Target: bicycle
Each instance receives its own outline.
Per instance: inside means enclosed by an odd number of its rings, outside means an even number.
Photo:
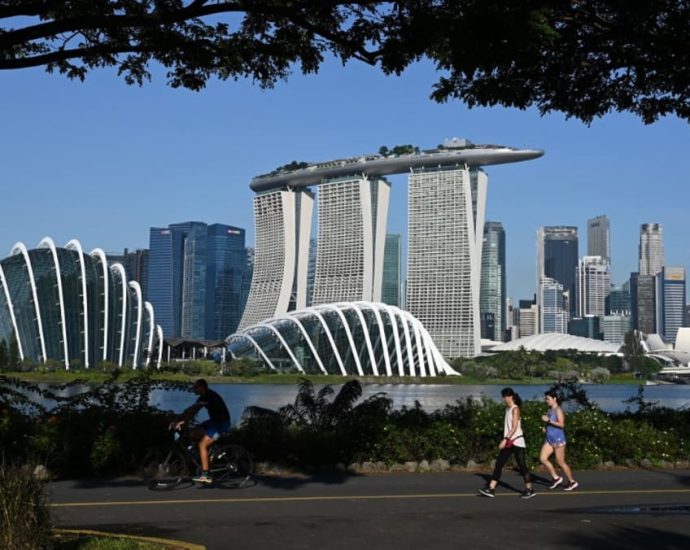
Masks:
[[[191,429],[174,430],[174,442],[167,446],[148,449],[144,456],[140,471],[145,484],[152,490],[173,489],[189,479],[190,465],[197,471],[201,470],[200,458],[197,444],[191,440],[190,435]],[[210,472],[213,477],[215,485],[229,486],[235,488],[242,488],[246,486],[253,473],[253,460],[250,454],[243,446],[236,444],[222,444],[222,438],[214,444],[209,451]]]

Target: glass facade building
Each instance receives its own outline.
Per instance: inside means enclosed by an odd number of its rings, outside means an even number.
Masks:
[[[660,272],[665,262],[665,255],[663,239],[663,230],[661,224],[655,223],[641,224],[640,231],[639,258],[639,272],[640,276],[654,276]]]
[[[148,249],[138,249],[131,252],[125,247],[123,254],[107,254],[107,259],[110,264],[119,263],[124,267],[128,280],[139,282],[144,300],[148,302],[148,263],[149,253]]]
[[[482,318],[482,337],[495,341],[503,341],[506,330],[505,306],[506,294],[506,266],[505,233],[501,222],[486,221],[483,230],[483,241],[480,297],[480,314]],[[493,324],[488,323],[489,318],[493,318]]]
[[[401,307],[401,267],[402,245],[402,238],[400,234],[387,234],[386,237],[384,256],[383,277],[381,301],[386,304]]]
[[[578,238],[577,227],[568,226],[539,227],[537,239],[537,285],[538,289],[541,278],[550,278],[561,284],[567,296],[566,308],[571,315],[575,315],[575,275],[579,257]]]
[[[224,339],[237,328],[246,299],[247,253],[245,246],[245,229],[221,224],[208,225],[200,222],[173,224],[166,228],[150,228],[149,294],[156,310],[160,310],[164,331],[168,326],[171,336],[197,339]]]
[[[675,342],[678,329],[684,325],[686,298],[686,270],[682,267],[676,267],[664,266],[656,278],[657,302],[657,331],[666,341]]]
[[[17,345],[20,357],[40,363],[52,360],[62,362],[66,368],[81,366],[87,368],[97,366],[102,360],[135,368],[147,365],[154,359],[155,348],[162,349],[162,329],[155,322],[153,306],[145,301],[139,283],[128,279],[125,268],[119,263],[109,264],[103,250],[97,249],[86,255],[78,241],[72,240],[63,248],[57,248],[51,238],[44,238],[36,249],[28,250],[22,242],[14,246],[9,257],[0,262],[0,338],[9,347],[13,342]]]
[[[611,261],[610,230],[610,223],[607,216],[603,215],[587,220],[587,226],[588,230],[587,235],[587,256],[598,256],[602,258],[604,262],[610,265]]]

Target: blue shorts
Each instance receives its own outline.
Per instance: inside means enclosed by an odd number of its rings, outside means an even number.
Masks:
[[[229,430],[230,426],[230,421],[222,422],[215,422],[211,420],[207,420],[202,422],[200,426],[204,429],[206,435],[212,439],[216,440],[225,432]]]

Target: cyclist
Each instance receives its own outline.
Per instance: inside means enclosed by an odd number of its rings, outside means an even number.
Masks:
[[[170,424],[169,428],[178,430],[189,421],[203,408],[207,409],[209,419],[194,428],[191,433],[192,440],[198,443],[200,457],[202,468],[200,475],[194,477],[193,481],[205,484],[213,483],[210,473],[209,448],[216,442],[220,435],[230,428],[230,415],[228,409],[221,396],[216,392],[208,388],[207,382],[203,379],[199,379],[194,383],[193,390],[199,397],[195,403],[189,407]]]

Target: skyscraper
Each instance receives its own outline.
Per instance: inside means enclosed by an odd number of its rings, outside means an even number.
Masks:
[[[640,276],[654,276],[660,272],[665,262],[665,258],[663,238],[663,232],[661,224],[654,223],[642,224],[640,230],[639,259],[639,272]]]
[[[541,310],[540,315],[541,333],[567,333],[569,317],[568,313],[565,307],[564,292],[562,284],[551,278],[546,277],[541,280]]]
[[[656,278],[657,302],[657,331],[668,341],[674,342],[679,328],[684,325],[686,290],[686,273],[685,268],[664,266]]]
[[[578,240],[577,227],[571,226],[540,227],[537,233],[537,290],[538,304],[541,316],[543,312],[543,305],[539,298],[544,294],[540,291],[542,278],[551,279],[561,284],[566,295],[565,304],[566,310],[571,316],[575,314],[575,274],[578,261]],[[544,325],[540,319],[540,330],[543,331]]]
[[[587,224],[588,228],[587,239],[587,256],[600,256],[604,262],[610,265],[611,261],[610,234],[610,223],[607,216],[602,215],[588,220]]]
[[[449,167],[436,169],[430,168],[413,170],[409,178],[407,309],[426,327],[437,347],[445,357],[469,357],[480,353],[481,343],[479,301],[481,261],[484,217],[488,179],[484,172],[475,168]]]
[[[283,314],[295,307],[299,309],[306,307],[307,270],[314,198],[309,189],[279,189],[261,192],[254,197],[254,208],[256,235],[256,247],[251,288],[245,309],[239,326],[240,330],[272,317]]]
[[[400,234],[387,234],[386,239],[384,255],[382,294],[381,301],[389,305],[401,306],[401,266],[402,240]]]
[[[586,256],[580,259],[576,271],[576,317],[583,318],[589,316],[604,317],[606,308],[606,301],[611,289],[611,281],[609,264],[601,256]]]
[[[482,338],[487,338],[496,341],[503,341],[506,328],[505,310],[506,288],[505,232],[501,223],[488,221],[484,224],[483,233],[483,240],[480,294],[480,314],[484,320],[485,314],[492,314],[493,324],[493,333],[488,333],[486,323],[482,323]]]
[[[632,328],[646,334],[651,334],[656,332],[656,304],[655,277],[648,275],[641,275],[636,272],[631,274],[630,285]]]
[[[606,315],[631,315],[631,304],[630,281],[627,281],[619,287],[612,287],[606,300]]]
[[[369,179],[365,177],[354,177],[325,182],[318,189],[318,230],[316,267],[312,303],[316,305],[341,301],[381,301],[384,250],[390,188],[390,184],[383,179]]]
[[[149,278],[149,296],[153,306],[161,308],[157,315],[164,330],[171,336],[199,339],[223,339],[237,328],[242,305],[242,285],[246,270],[245,230],[221,224],[207,225],[201,222],[172,223],[168,228],[150,228]]]

